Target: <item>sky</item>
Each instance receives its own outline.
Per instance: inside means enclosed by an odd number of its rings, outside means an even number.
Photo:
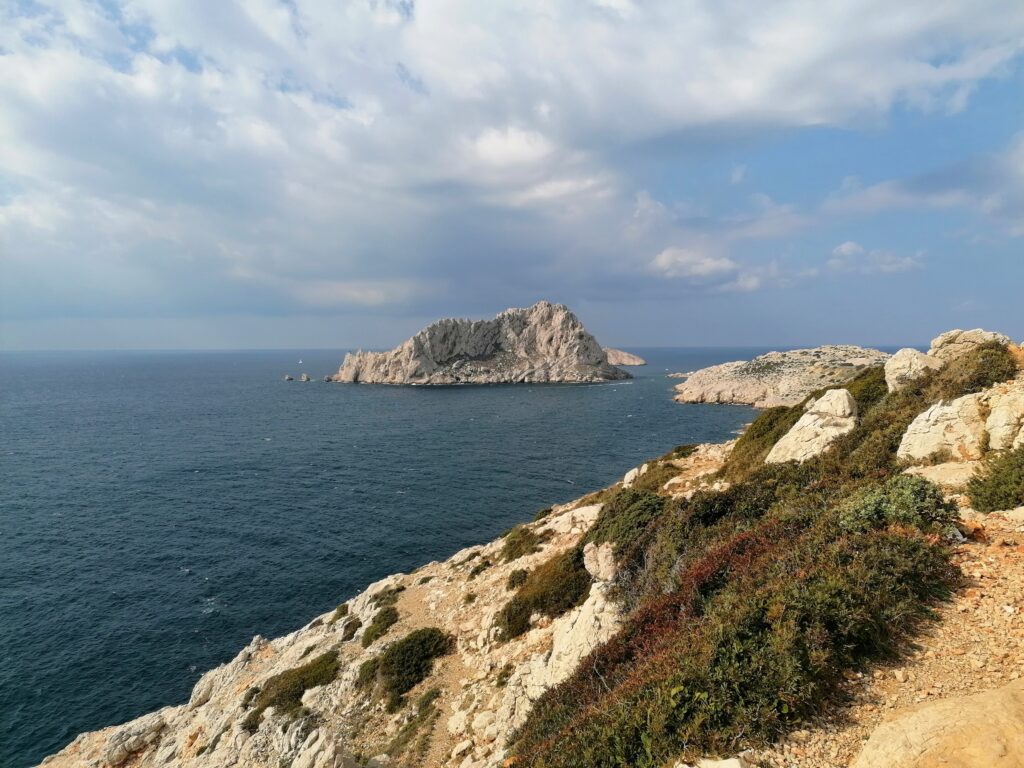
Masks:
[[[821,0],[753,3],[726,0],[8,0],[0,4],[0,349],[263,348],[390,348],[438,316],[484,317],[543,299],[569,304],[602,343],[621,346],[921,344],[950,327],[988,327],[1024,339],[1024,9],[1020,0]]]

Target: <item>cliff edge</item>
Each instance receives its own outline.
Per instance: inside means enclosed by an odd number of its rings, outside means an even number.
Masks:
[[[573,383],[611,381],[630,378],[629,374],[611,365],[604,350],[571,311],[564,305],[541,301],[528,308],[507,309],[490,320],[442,319],[422,330],[400,346],[388,352],[359,352],[347,354],[333,381],[355,383],[438,385],[516,383]]]

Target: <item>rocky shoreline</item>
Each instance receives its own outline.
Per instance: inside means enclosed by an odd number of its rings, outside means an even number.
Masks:
[[[545,693],[568,681],[592,652],[618,635],[630,613],[618,590],[624,571],[617,545],[592,536],[605,508],[630,493],[681,503],[729,493],[729,465],[750,450],[743,439],[719,445],[682,446],[629,471],[618,484],[545,511],[496,540],[370,585],[364,592],[286,636],[269,641],[258,636],[230,662],[203,675],[186,704],[165,708],[120,726],[84,734],[42,763],[50,768],[190,766],[216,768],[234,766],[311,768],[433,766],[485,768],[517,764],[507,753],[514,737]],[[979,442],[983,457],[1024,446],[1024,355],[1002,336],[957,333],[939,336],[928,356],[939,362],[909,366],[898,354],[869,369],[875,375],[829,392],[796,408],[780,423],[758,462],[803,463],[825,456],[865,422],[865,403],[910,389],[947,367],[958,374],[961,359],[997,345],[1010,368],[1009,378],[968,395],[985,418],[974,420],[972,409],[958,406],[941,420],[919,411],[900,437],[900,444],[940,445],[946,464],[935,464],[936,451],[907,471],[934,479],[960,509],[954,558],[971,580],[942,611],[942,620],[917,651],[896,667],[882,663],[864,673],[848,672],[844,683],[854,702],[844,720],[835,715],[809,720],[774,747],[700,762],[700,766],[790,766],[881,765],[932,768],[952,749],[920,706],[943,699],[975,724],[973,734],[956,733],[956,746],[963,767],[1020,766],[1016,739],[1024,728],[1019,681],[1024,663],[1024,508],[984,516],[974,511],[963,487],[980,461],[961,447]],[[507,632],[508,605],[525,579],[569,558],[578,552],[586,580],[573,607],[553,615],[529,611],[518,635]],[[388,697],[387,663],[398,652],[420,672]],[[437,641],[424,662],[409,661],[415,643],[429,636]],[[1006,717],[994,721],[983,714],[998,701]],[[989,699],[961,700],[955,696],[989,690]]]

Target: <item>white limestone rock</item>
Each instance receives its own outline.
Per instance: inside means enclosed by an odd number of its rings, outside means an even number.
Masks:
[[[1018,448],[1024,446],[1024,380],[1017,379],[1012,381],[996,385],[987,391],[985,398],[989,412],[984,426],[988,435],[988,446],[990,450],[1002,450]]]
[[[902,460],[922,460],[938,455],[959,461],[980,459],[984,453],[985,441],[985,415],[982,409],[982,394],[971,394],[956,399],[948,403],[936,403],[915,418],[906,431],[897,452],[897,457]]]
[[[606,353],[567,306],[542,301],[528,308],[508,309],[490,320],[443,319],[425,328],[403,344],[388,352],[360,352],[347,354],[333,381],[355,383],[442,385],[538,382],[596,382],[631,378],[629,374],[609,364]]]
[[[885,364],[885,378],[889,392],[893,392],[903,388],[918,379],[929,371],[942,369],[946,364],[944,360],[923,353],[913,348],[904,348],[895,353]]]
[[[605,542],[599,545],[589,541],[585,546],[583,551],[584,565],[586,569],[595,580],[608,582],[614,580],[617,574],[617,565],[614,557],[613,546],[611,542]]]
[[[1003,344],[1011,344],[1011,339],[1006,335],[981,329],[966,330],[956,329],[944,333],[933,339],[928,355],[937,358],[947,361],[962,355],[981,345],[991,342],[997,342]]]
[[[647,363],[645,359],[637,355],[618,349],[605,347],[604,350],[607,356],[609,364],[616,366],[645,366]]]
[[[631,488],[635,483],[637,479],[648,471],[649,467],[649,463],[644,463],[643,465],[634,468],[628,471],[623,477],[622,484],[624,488]]]
[[[884,364],[888,358],[886,354],[877,350],[845,345],[832,345],[817,348],[768,353],[747,361],[732,362],[706,368],[687,375],[686,380],[675,387],[675,400],[679,402],[749,404],[758,407],[791,406],[799,403],[816,390],[844,384],[867,368]]]
[[[832,389],[818,399],[808,403],[806,412],[785,436],[776,443],[766,458],[766,463],[802,462],[821,454],[839,437],[853,430],[857,423],[857,403],[846,389]]]

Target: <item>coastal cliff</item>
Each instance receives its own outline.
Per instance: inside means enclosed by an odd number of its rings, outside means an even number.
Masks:
[[[432,324],[395,349],[385,352],[359,352],[347,354],[333,381],[351,383],[443,385],[460,384],[531,383],[575,383],[608,381],[630,378],[629,374],[609,363],[606,353],[567,306],[542,301],[528,308],[507,309],[490,320],[443,319]]]
[[[609,364],[617,366],[643,366],[647,364],[645,359],[632,353],[617,349],[605,347],[604,352],[606,353]]]
[[[1003,337],[939,338],[931,356],[942,362],[893,377],[880,363],[792,406],[765,410],[738,440],[719,445],[681,445],[631,470],[615,485],[541,512],[496,540],[378,582],[289,635],[271,641],[257,636],[235,659],[203,675],[186,702],[77,739],[43,763],[49,768],[192,766],[196,768],[338,768],[351,766],[497,768],[719,765],[784,767],[891,766],[931,768],[955,752],[960,768],[1021,767],[1019,744],[1024,725],[1020,678],[1024,644],[1024,352]],[[964,407],[936,420],[933,409],[965,398],[975,400],[981,417]],[[901,458],[907,445],[937,447],[925,459]]]
[[[731,362],[710,367],[692,373],[673,375],[686,380],[675,386],[675,401],[687,403],[724,403],[747,404],[758,407],[790,406],[802,401],[814,391],[843,383],[867,368],[885,363],[889,355],[876,350],[847,345],[828,345],[817,348],[768,353],[746,361]]]

